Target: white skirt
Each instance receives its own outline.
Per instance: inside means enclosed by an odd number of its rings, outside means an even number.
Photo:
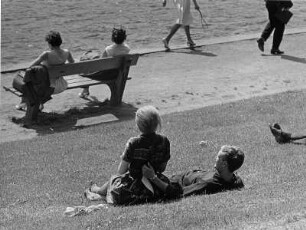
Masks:
[[[179,16],[176,22],[178,24],[182,24],[180,25],[186,26],[192,24],[193,20],[193,18],[190,11],[190,4],[191,6],[190,0],[173,0],[173,2],[176,7],[178,12],[178,16]]]

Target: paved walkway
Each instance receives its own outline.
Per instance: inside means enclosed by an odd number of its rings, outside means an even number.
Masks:
[[[157,50],[146,51],[140,58],[136,67],[132,67],[129,75],[133,79],[127,83],[124,98],[125,105],[98,116],[91,115],[84,121],[77,121],[76,125],[96,124],[120,119],[117,115],[125,112],[131,107],[135,109],[141,106],[149,104],[157,106],[162,113],[168,113],[203,107],[209,105],[223,103],[236,100],[291,90],[306,89],[306,60],[305,56],[306,44],[306,30],[302,29],[288,32],[284,37],[281,49],[285,51],[285,55],[279,56],[270,55],[271,39],[265,44],[266,52],[262,53],[258,50],[255,35],[249,35],[206,41],[193,51],[186,49],[175,49],[171,52],[161,52]],[[1,142],[32,137],[37,135],[37,130],[27,129],[22,128],[10,121],[11,116],[21,117],[25,114],[14,109],[15,104],[19,102],[19,99],[1,88],[1,97],[0,130]],[[60,112],[66,111],[72,107],[82,108],[92,106],[92,102],[98,99],[100,101],[109,96],[109,89],[102,85],[91,87],[91,101],[86,101],[77,97],[79,89],[66,91],[45,104],[45,112],[53,111]],[[1,85],[11,85],[13,74],[2,74],[1,79]]]

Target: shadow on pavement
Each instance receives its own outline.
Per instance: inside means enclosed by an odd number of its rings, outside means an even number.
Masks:
[[[287,60],[296,62],[306,64],[306,58],[301,58],[293,56],[287,55],[282,55],[281,58]]]
[[[190,54],[194,55],[198,55],[210,57],[216,57],[217,55],[213,53],[209,52],[205,52],[201,50],[193,49],[195,50],[176,50],[171,52],[177,53]]]

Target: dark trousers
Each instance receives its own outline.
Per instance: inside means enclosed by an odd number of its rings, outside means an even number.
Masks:
[[[265,4],[268,11],[269,17],[269,21],[266,26],[261,36],[265,41],[269,38],[273,31],[274,29],[272,50],[278,50],[282,40],[284,31],[285,29],[285,24],[279,20],[275,17],[276,12],[278,11],[280,7],[278,2],[269,2]]]

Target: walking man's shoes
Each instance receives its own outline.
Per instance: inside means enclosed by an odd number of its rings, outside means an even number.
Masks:
[[[264,39],[263,38],[259,38],[257,41],[259,50],[263,52],[264,52]]]
[[[271,53],[273,55],[280,55],[284,54],[284,52],[279,50],[273,50],[272,48]]]

